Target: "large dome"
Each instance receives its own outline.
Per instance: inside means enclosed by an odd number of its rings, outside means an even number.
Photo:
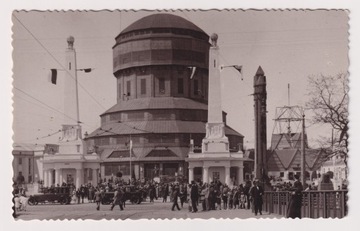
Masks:
[[[153,28],[171,28],[184,29],[205,33],[204,31],[197,26],[191,22],[181,17],[175,15],[169,14],[155,14],[153,15],[147,16],[138,20],[123,30],[120,34],[121,35],[125,34],[129,32],[146,29]]]

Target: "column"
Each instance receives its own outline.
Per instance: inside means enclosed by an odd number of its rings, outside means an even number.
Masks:
[[[97,177],[97,169],[93,168],[92,171],[92,184],[93,186],[97,186],[98,182]]]
[[[188,168],[189,172],[189,177],[188,180],[189,178],[189,183],[191,183],[194,179],[194,168],[192,167],[190,167]]]
[[[285,171],[284,174],[283,180],[287,180],[285,181],[289,180],[289,171]]]
[[[229,166],[225,166],[225,184],[229,186],[231,182],[230,179],[230,167]]]
[[[106,166],[102,165],[100,167],[100,173],[102,180],[105,178],[105,167]]]
[[[52,186],[53,184],[53,169],[49,169],[51,170],[48,170],[48,177],[49,181],[47,182],[49,182],[49,186]]]
[[[81,184],[82,173],[82,169],[76,169],[76,187],[77,189],[80,188]]]
[[[59,169],[55,169],[55,185],[56,187],[59,183],[60,185],[59,178]]]
[[[238,175],[237,177],[238,181],[238,185],[242,184],[243,182],[244,184],[244,180],[243,169],[244,169],[243,162],[241,162],[241,164],[238,168],[238,172],[237,176]]]
[[[60,187],[62,185],[63,181],[63,170],[61,169],[59,169],[59,181]]]
[[[203,168],[203,183],[208,183],[208,171],[209,167],[205,166]]]
[[[44,187],[49,187],[49,183],[48,174],[49,171],[47,170],[43,170],[44,180],[43,178],[44,182]]]

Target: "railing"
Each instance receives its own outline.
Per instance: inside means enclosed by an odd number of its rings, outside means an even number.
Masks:
[[[303,191],[302,207],[301,212],[302,217],[313,218],[344,218],[347,214],[347,190],[340,190],[336,191]],[[264,199],[263,210],[272,213],[278,214],[286,217],[289,204],[291,197],[291,192],[285,191],[274,192],[266,191],[263,198]]]

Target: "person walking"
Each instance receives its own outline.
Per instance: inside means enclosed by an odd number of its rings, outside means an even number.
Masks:
[[[174,211],[175,207],[179,210],[180,210],[180,208],[178,204],[179,191],[179,187],[177,186],[175,186],[173,190],[172,199],[173,197],[173,202],[172,209],[170,210]]]
[[[199,190],[197,184],[193,181],[192,180],[191,185],[190,195],[192,206],[192,212],[195,213],[198,211],[197,207],[197,203],[199,196]]]
[[[102,194],[100,188],[96,188],[96,190],[94,196],[95,201],[97,205],[96,210],[99,210],[100,208],[100,206],[102,198]]]
[[[296,180],[293,185],[293,186],[290,190],[292,191],[291,196],[290,202],[288,208],[287,214],[287,218],[300,218],[301,220],[301,216],[302,198],[303,185],[299,180],[299,176],[297,175],[294,176]]]
[[[181,185],[180,187],[179,196],[180,200],[181,208],[183,208],[183,205],[186,200],[186,196],[187,192],[186,193],[186,188],[185,188],[186,186]]]
[[[225,185],[222,190],[222,195],[223,205],[223,209],[226,210],[228,209],[228,191],[229,189],[227,185]]]
[[[260,186],[258,180],[256,180],[253,182],[253,186],[250,191],[250,194],[253,201],[254,207],[254,212],[256,216],[259,212],[259,214],[262,215],[262,208],[263,200],[262,195],[263,197],[264,192],[263,188]]]
[[[169,193],[169,188],[168,184],[164,184],[163,189],[163,196],[162,194],[163,198],[163,203],[166,203],[167,202],[167,198]]]
[[[121,211],[122,209],[123,211],[123,199],[122,201],[124,193],[121,187],[122,186],[118,186],[118,188],[115,192],[114,194],[112,206],[111,206],[110,210],[114,210],[112,209],[117,205],[119,205]]]

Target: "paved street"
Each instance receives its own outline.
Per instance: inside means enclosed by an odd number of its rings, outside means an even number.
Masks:
[[[22,211],[18,213],[18,219],[24,220],[41,219],[120,219],[144,219],[158,218],[162,219],[181,218],[185,219],[188,218],[199,218],[203,219],[216,218],[248,218],[255,217],[253,213],[249,210],[240,209],[232,210],[222,210],[202,212],[201,209],[196,213],[192,213],[188,212],[188,205],[184,203],[184,208],[179,211],[171,211],[172,202],[163,203],[159,200],[154,203],[144,202],[139,205],[126,204],[126,208],[122,211],[120,211],[119,206],[115,207],[113,211],[110,211],[110,205],[102,205],[99,211],[96,210],[96,203],[72,204],[68,205],[52,204],[48,204],[32,206],[28,206],[26,211]],[[256,217],[263,218],[282,218],[275,214],[270,214],[265,213],[262,215]]]

